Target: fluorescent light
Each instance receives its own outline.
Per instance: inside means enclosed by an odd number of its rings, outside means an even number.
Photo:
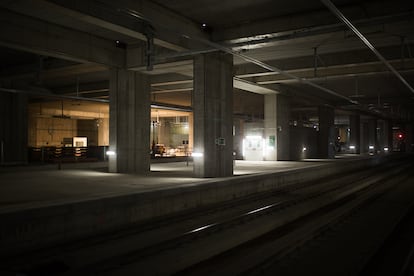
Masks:
[[[109,156],[113,156],[117,154],[113,151],[109,151],[111,150],[107,151],[106,150],[106,154]]]
[[[356,146],[352,145],[348,147],[350,148],[348,149],[354,150],[356,148],[354,147]]]

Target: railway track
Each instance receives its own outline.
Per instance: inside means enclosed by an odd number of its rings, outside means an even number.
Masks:
[[[26,275],[134,275],[138,272],[143,275],[160,275],[179,274],[198,275],[216,273],[220,275],[231,275],[250,271],[274,258],[287,254],[350,211],[370,200],[380,191],[384,192],[391,187],[381,183],[400,175],[406,167],[400,163],[394,163],[358,172],[351,175],[341,175],[319,181],[288,186],[271,192],[255,195],[244,199],[221,204],[209,209],[199,210],[162,220],[140,225],[113,234],[20,255],[1,261],[1,271]],[[249,258],[240,258],[240,252],[248,252]]]

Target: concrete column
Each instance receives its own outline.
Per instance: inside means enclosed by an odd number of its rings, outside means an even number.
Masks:
[[[234,137],[233,141],[234,145],[233,145],[235,153],[235,159],[243,159],[243,143],[244,123],[244,119],[236,118],[235,118],[233,122],[234,126]]]
[[[388,121],[384,121],[384,142],[383,146],[384,148],[388,148],[388,152],[392,152],[393,150],[393,131],[392,126],[393,128],[393,122],[390,120],[386,120]]]
[[[335,117],[333,108],[326,106],[321,106],[318,109],[319,119],[319,123],[318,146],[318,154],[319,158],[335,158],[334,142],[335,144],[335,134],[334,121]]]
[[[368,120],[368,142],[367,149],[369,153],[376,153],[376,152],[378,149],[378,138],[377,127],[378,125],[376,117]]]
[[[150,146],[150,82],[148,76],[137,72],[129,71],[122,69],[111,69],[110,74],[110,150],[116,154],[109,157],[109,172],[132,173],[148,173],[150,169],[150,156],[149,152]]]
[[[271,161],[272,160],[277,160],[277,149],[278,149],[276,140],[277,136],[277,129],[278,125],[277,122],[277,95],[275,94],[264,95],[264,125],[265,151],[265,160]]]
[[[376,149],[378,153],[378,151],[382,152],[384,151],[384,147],[387,147],[387,125],[385,121],[383,120],[378,120],[377,125],[377,144],[378,142]]]
[[[277,135],[276,139],[277,149],[277,161],[287,160],[291,160],[290,149],[290,127],[289,123],[290,119],[290,101],[288,97],[280,95],[277,95]]]
[[[108,146],[109,144],[109,119],[107,118],[103,118],[99,120],[98,133],[98,145],[101,146]]]
[[[406,152],[413,152],[414,150],[414,141],[413,137],[414,133],[414,129],[413,124],[407,124],[405,127],[406,132],[405,135]]]
[[[194,156],[194,173],[196,177],[214,177],[229,176],[233,175],[233,137],[232,133],[233,125],[233,55],[217,52],[197,56],[194,60],[194,95],[193,99],[194,119],[194,147],[193,152],[200,156]]]
[[[361,136],[361,128],[360,115],[357,113],[350,115],[349,122],[351,123],[349,124],[350,132],[349,147],[354,147],[354,149],[351,148],[350,151],[352,153],[360,154]]]
[[[384,148],[388,148],[388,152],[392,152],[393,150],[393,121],[391,120],[385,120],[384,123],[384,139],[382,146],[382,150],[384,150]]]
[[[188,136],[188,145],[185,146],[189,147],[187,149],[188,153],[190,153],[193,151],[194,143],[194,118],[193,113],[189,113],[188,118],[189,129]]]
[[[368,153],[369,139],[369,126],[368,121],[364,120],[361,124],[361,137],[360,142],[361,140],[360,147],[360,153]]]
[[[265,95],[264,118],[264,130],[266,149],[265,160],[291,160],[290,151],[290,128],[289,124],[290,114],[290,107],[288,98],[286,96],[273,94]]]
[[[24,164],[27,163],[28,151],[28,125],[27,102],[27,96],[22,94],[15,94],[0,92],[0,163],[20,163]]]

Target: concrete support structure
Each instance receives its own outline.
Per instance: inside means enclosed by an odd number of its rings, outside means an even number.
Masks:
[[[101,37],[86,33],[47,22],[47,21],[37,19],[33,16],[28,17],[21,14],[12,12],[7,9],[0,9],[0,17],[3,21],[2,32],[0,39],[0,45],[6,47],[22,50],[37,54],[59,58],[81,62],[92,62],[105,65],[119,67],[125,67],[125,49],[114,47],[113,41],[104,39]],[[55,13],[49,13],[55,16],[60,16]],[[42,15],[48,14],[43,10]],[[44,3],[47,1],[39,1]]]
[[[385,127],[384,125],[385,135],[386,139],[385,137],[386,142],[383,146],[388,148],[388,152],[392,152],[393,150],[393,123],[391,120],[387,120],[386,122],[385,120]]]
[[[137,72],[129,71],[122,69],[111,69],[110,76],[110,150],[116,154],[109,157],[109,172],[134,173],[148,173],[150,168],[150,82],[148,76]]]
[[[277,120],[278,116],[277,115],[277,95],[274,94],[264,95],[265,100],[264,101],[264,135],[266,147],[266,150],[264,158],[269,161],[277,160],[277,151],[280,147],[276,147],[278,139],[276,139],[277,135],[277,125],[278,127]]]
[[[194,145],[194,117],[192,111],[190,114],[189,112],[188,119],[189,128],[188,139],[188,145],[186,145],[187,147],[187,153],[185,154],[189,154],[193,151]]]
[[[285,96],[273,94],[265,95],[264,106],[264,132],[266,147],[265,160],[291,160],[290,151],[290,128],[289,124],[290,114],[289,99]]]
[[[103,118],[99,120],[98,133],[98,146],[105,146],[109,145],[109,119],[107,118]]]
[[[4,93],[0,92],[0,164],[15,163],[27,163],[28,133],[27,99],[27,95]]]
[[[350,134],[349,145],[351,154],[352,153],[360,154],[361,152],[360,148],[361,142],[361,127],[360,116],[359,112],[354,114],[350,115],[349,122]]]
[[[409,152],[413,152],[414,150],[414,136],[413,138],[414,132],[414,128],[412,123],[410,124],[406,124],[405,129],[406,130],[405,137],[406,151]]]
[[[377,119],[375,118],[370,118],[368,122],[368,147],[367,149],[369,153],[377,153],[375,152],[379,149],[378,142],[378,129],[377,131],[378,126]]]
[[[229,176],[233,175],[233,67],[233,57],[228,54],[217,52],[197,56],[194,60],[194,95],[193,99],[194,121],[194,173],[196,177],[216,177]]]
[[[366,153],[368,153],[369,137],[369,132],[368,121],[364,120],[365,121],[361,122],[361,137],[360,142],[361,140],[360,147],[360,152],[361,154]]]
[[[335,136],[334,121],[335,117],[333,108],[326,106],[321,106],[318,108],[319,120],[319,124],[318,147],[318,154],[319,158],[335,158],[334,142],[335,144]]]
[[[277,121],[277,128],[278,134],[276,138],[277,140],[276,145],[277,143],[277,160],[281,161],[284,160],[291,160],[290,151],[290,127],[289,123],[290,119],[290,103],[289,99],[285,96],[278,95],[277,100],[277,114],[278,118]]]
[[[378,120],[377,125],[377,139],[378,143],[376,148],[377,152],[384,152],[384,148],[387,147],[388,147],[388,139],[387,135],[388,135],[387,125],[387,121],[382,120]]]

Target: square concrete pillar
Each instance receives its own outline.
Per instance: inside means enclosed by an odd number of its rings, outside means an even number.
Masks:
[[[359,112],[354,114],[350,115],[349,122],[350,122],[349,126],[350,130],[350,136],[349,143],[348,147],[350,147],[350,152],[353,153],[360,154],[361,136],[361,127],[360,116]]]
[[[414,141],[413,137],[414,133],[414,129],[413,124],[406,124],[405,129],[405,147],[407,152],[414,152]]]
[[[193,151],[194,143],[194,118],[193,113],[190,113],[188,117],[189,130],[188,137],[188,145],[184,145],[188,148],[186,150],[186,154],[188,154]]]
[[[320,106],[318,109],[319,119],[319,123],[318,146],[318,158],[335,158],[334,142],[335,144],[335,133],[334,122],[335,118],[334,109],[330,107],[326,106]]]
[[[204,54],[195,57],[194,62],[194,90],[193,103],[194,125],[194,146],[193,150],[194,168],[194,175],[197,177],[220,177],[233,175],[233,67],[233,59],[232,55],[219,52]]]
[[[150,86],[149,77],[141,73],[119,69],[111,69],[110,74],[110,143],[109,150],[115,154],[109,157],[109,172],[115,172],[137,174],[144,174],[149,172],[150,168]]]
[[[369,126],[368,121],[364,120],[365,121],[361,122],[361,137],[360,142],[361,140],[360,147],[360,153],[368,153],[369,139]]]
[[[290,114],[290,107],[288,97],[278,94],[265,95],[264,118],[264,131],[266,147],[265,150],[265,160],[291,160],[290,151],[290,128],[289,124]]]
[[[291,160],[290,149],[290,127],[289,123],[290,119],[290,101],[288,97],[282,95],[278,95],[277,98],[277,143],[276,141],[277,147],[277,161],[287,160]]]
[[[25,164],[28,160],[28,124],[27,101],[28,103],[27,95],[21,94],[16,94],[0,92],[0,163],[12,163]]]
[[[379,123],[379,130],[378,147],[379,151],[384,152],[388,152],[392,151],[392,122],[388,120],[381,120]]]
[[[378,120],[377,131],[377,143],[378,143],[376,147],[377,152],[382,152],[389,151],[388,136],[388,121],[384,120]]]
[[[389,151],[390,152],[392,152],[394,150],[393,139],[393,124],[394,124],[392,120],[388,120],[387,123],[387,143]]]
[[[378,142],[378,132],[377,127],[378,129],[378,123],[376,118],[370,118],[368,122],[368,152],[371,153],[377,153],[375,152],[379,149]]]

